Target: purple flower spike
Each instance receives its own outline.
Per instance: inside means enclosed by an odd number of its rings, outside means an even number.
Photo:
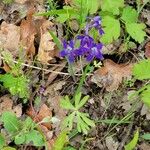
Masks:
[[[100,43],[97,44],[95,43],[94,42],[90,50],[87,55],[86,59],[87,61],[91,61],[95,58],[102,60],[103,58],[102,53],[101,49],[102,50],[103,45]]]
[[[72,40],[67,43],[68,42],[64,40],[63,43],[63,50],[60,51],[60,56],[63,57],[67,57],[70,63],[73,63],[75,59],[75,55],[74,44],[73,40]]]

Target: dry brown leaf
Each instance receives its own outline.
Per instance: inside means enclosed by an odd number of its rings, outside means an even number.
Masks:
[[[13,100],[11,99],[10,98],[8,95],[5,95],[1,97],[0,100],[0,116],[3,112],[7,111],[14,112],[18,118],[19,117],[22,115],[22,105],[18,104],[17,106],[13,106],[14,104],[13,105]]]
[[[150,150],[150,144],[148,143],[142,143],[138,146],[140,149],[141,150]]]
[[[14,56],[18,55],[18,50],[20,46],[19,47],[20,37],[20,27],[17,26],[12,24],[7,24],[6,22],[2,22],[1,26],[0,35],[0,48],[5,50],[9,50],[12,54]]]
[[[9,97],[8,95],[5,95],[1,97],[0,100],[0,116],[3,112],[8,111],[12,111],[13,103],[13,102]]]
[[[34,41],[36,33],[36,29],[34,23],[33,18],[32,16],[35,10],[32,8],[31,8],[28,13],[27,18],[26,20],[22,20],[20,27],[21,33],[21,43],[26,52],[27,55],[29,55],[33,56],[35,54],[35,50]]]
[[[102,87],[102,86],[106,88],[107,91],[113,91],[118,89],[120,83],[122,82],[123,78],[130,78],[131,76],[131,70],[133,65],[131,64],[117,64],[111,60],[110,59],[106,59],[104,62],[104,67],[101,68],[96,71],[92,77],[91,81],[97,84],[98,86]]]
[[[51,118],[52,117],[52,113],[50,108],[47,108],[49,107],[45,104],[43,104],[40,109],[38,113],[36,113],[31,107],[27,112],[27,114],[33,119],[34,119],[35,122],[40,122],[41,121],[46,117],[50,117]],[[42,123],[42,125],[49,129],[51,129],[51,124],[49,123]]]
[[[48,61],[52,60],[54,57],[55,56],[59,55],[58,54],[58,52],[56,48],[56,44],[53,41],[53,39],[48,31],[50,29],[52,29],[53,25],[53,23],[47,20],[42,24],[42,25],[40,29],[40,32],[41,36],[39,48],[38,53],[38,60],[42,63],[48,63]]]
[[[150,42],[148,42],[145,47],[145,56],[148,58],[150,58]]]

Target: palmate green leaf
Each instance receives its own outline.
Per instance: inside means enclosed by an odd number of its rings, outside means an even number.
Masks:
[[[0,132],[0,149],[2,149],[6,144],[6,142],[4,137]]]
[[[65,109],[72,109],[73,111],[74,107],[73,105],[72,105],[68,96],[65,96],[60,102],[60,106]]]
[[[119,8],[123,8],[124,6],[124,0],[102,0],[101,5],[102,12],[103,11],[107,11],[113,13],[115,15],[119,15]]]
[[[88,114],[82,113],[80,113],[80,115],[83,120],[88,126],[95,127],[95,125],[94,121],[89,119],[88,116]]]
[[[76,94],[75,97],[75,107],[77,107],[81,99],[81,92],[80,92]]]
[[[80,102],[77,106],[76,108],[79,109],[88,101],[89,97],[90,96],[86,96],[81,100],[80,101]]]
[[[125,150],[132,150],[136,147],[138,140],[139,136],[139,132],[138,129],[134,135],[133,139],[126,145],[125,146]]]
[[[63,124],[63,128],[67,128],[66,127],[70,129],[68,130],[72,130],[73,126],[73,124],[74,120],[73,120],[75,116],[76,112],[72,112],[69,116],[64,119]]]
[[[81,113],[79,112],[77,112],[77,128],[78,132],[84,132],[82,133],[87,134],[89,129],[90,129],[88,125],[83,121],[81,117]]]
[[[146,27],[145,24],[139,23],[127,23],[126,26],[127,31],[132,38],[136,41],[140,43],[144,41],[144,37],[146,36],[146,32],[142,30],[146,29],[144,28]]]
[[[65,144],[66,142],[67,144],[68,138],[67,133],[69,132],[65,131],[62,131],[58,136],[54,144],[53,150],[62,150]]]
[[[13,133],[13,134],[17,132],[18,132],[21,127],[21,123],[20,122],[15,115],[16,114],[14,114],[11,112],[4,112],[1,117],[1,121],[3,122],[5,128],[9,133]]]
[[[30,132],[26,134],[26,144],[30,144],[28,143],[33,142],[33,145],[36,146],[44,146],[45,144],[45,142],[42,135],[41,135],[39,131],[35,130],[31,130]]]
[[[102,24],[105,35],[104,33],[101,39],[102,43],[107,44],[111,43],[115,40],[118,39],[119,35],[120,37],[120,22],[112,17],[110,16],[104,16],[106,17],[102,18]]]
[[[143,93],[140,94],[141,99],[146,106],[149,107],[150,107],[150,85],[145,87],[147,88],[141,92]]]
[[[136,23],[138,19],[138,15],[137,11],[130,6],[128,6],[124,8],[122,14],[121,19],[127,23]]]
[[[139,80],[150,79],[150,59],[145,59],[143,60],[138,63],[134,65],[133,70],[133,76],[137,79]]]

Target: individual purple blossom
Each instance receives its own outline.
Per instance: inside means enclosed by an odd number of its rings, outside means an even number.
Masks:
[[[97,16],[93,18],[89,18],[91,19],[90,23],[86,25],[85,32],[87,35],[90,29],[95,28],[98,30],[100,35],[104,34],[104,32],[101,27],[101,20],[100,16]]]
[[[76,37],[78,38],[76,39],[80,40],[80,47],[75,51],[77,52],[75,52],[77,56],[81,56],[85,55],[85,54],[89,49],[90,46],[91,48],[93,41],[94,43],[94,39],[88,35],[81,35]]]
[[[95,44],[97,43],[93,43],[86,56],[86,60],[88,61],[92,61],[95,57],[96,58],[100,60],[104,59],[103,58],[102,51],[103,44],[101,43]]]
[[[63,50],[60,51],[60,56],[63,57],[67,57],[67,59],[68,59],[70,63],[74,62],[75,58],[75,52],[74,45],[74,41],[72,40],[68,42],[65,40],[63,42]]]

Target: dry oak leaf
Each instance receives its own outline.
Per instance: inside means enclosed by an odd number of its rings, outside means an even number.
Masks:
[[[119,85],[125,77],[126,78],[130,78],[131,76],[132,66],[134,65],[130,64],[117,64],[111,60],[110,59],[106,59],[105,61],[104,59],[104,67],[100,68],[96,71],[95,72],[91,79],[91,81],[95,83],[99,86],[102,87],[102,86],[106,88],[107,91],[113,91],[118,89]]]
[[[148,58],[150,58],[150,41],[146,44],[145,49],[145,56]]]
[[[36,111],[31,108],[27,111],[27,113],[31,118],[35,120],[35,122],[40,122],[41,121],[46,117],[50,117],[51,119],[52,115],[52,112],[50,108],[45,104],[43,104],[40,108],[40,109],[38,113],[36,112],[34,112]],[[42,125],[49,129],[51,129],[51,123],[42,123]]]
[[[42,24],[42,25],[40,29],[40,32],[41,36],[39,48],[38,53],[38,59],[41,63],[45,63],[45,64],[49,62],[51,60],[56,56],[58,55],[58,52],[56,48],[56,44],[53,41],[53,39],[49,32],[50,31],[48,30],[53,28],[53,23],[47,20]]]
[[[7,24],[4,20],[4,23],[3,21],[1,25],[0,36],[0,49],[9,50],[11,52],[13,56],[17,56],[18,55],[18,51],[20,42],[20,27],[17,26],[12,24]]]
[[[35,9],[31,8],[28,13],[27,18],[26,20],[22,20],[20,27],[21,35],[21,44],[25,50],[27,55],[29,55],[33,56],[35,54],[35,50],[34,41],[36,33],[36,30],[33,18],[32,16],[34,12],[34,10]]]

